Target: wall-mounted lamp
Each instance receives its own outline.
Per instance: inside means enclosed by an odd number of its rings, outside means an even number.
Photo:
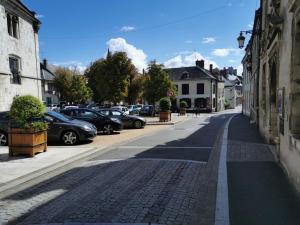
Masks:
[[[245,38],[243,35],[243,33],[248,34],[252,34],[252,30],[247,30],[245,31],[240,31],[240,34],[238,38],[237,39],[238,43],[238,47],[241,49],[244,48]]]

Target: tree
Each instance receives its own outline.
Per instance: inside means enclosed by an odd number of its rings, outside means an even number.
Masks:
[[[145,84],[145,80],[146,76],[144,75],[137,74],[132,78],[130,78],[128,86],[128,91],[126,99],[129,104],[134,104],[142,97]]]
[[[135,67],[127,56],[126,52],[117,52],[113,54],[109,52],[106,59],[101,59],[94,62],[89,67],[86,71],[85,75],[88,79],[89,87],[93,90],[94,94],[94,101],[101,102],[105,100],[113,102],[115,104],[125,99],[132,90],[128,91],[129,82],[133,82],[134,78],[137,73],[137,71]]]
[[[60,99],[64,101],[76,103],[80,103],[84,102],[89,99],[92,95],[92,93],[91,89],[87,86],[86,81],[84,76],[78,75],[77,69],[73,70],[66,68],[58,68],[55,72],[56,76],[54,80],[54,83],[56,88],[60,94]]]
[[[163,65],[159,64],[158,64],[154,61],[152,62],[151,62],[148,68],[148,72],[146,76],[147,76],[145,87],[145,97],[148,102],[153,105],[162,98],[167,96],[170,97],[175,97],[177,94],[175,86],[171,80],[170,81],[168,73],[164,70],[164,69]]]

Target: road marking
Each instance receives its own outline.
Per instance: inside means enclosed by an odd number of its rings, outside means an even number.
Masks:
[[[223,134],[222,139],[220,156],[219,163],[218,173],[217,194],[216,198],[215,219],[215,225],[228,225],[230,224],[229,217],[229,213],[228,192],[227,170],[227,153],[228,135],[228,131],[229,125],[232,119],[232,118],[237,115],[232,115],[226,123]]]
[[[215,147],[207,146],[119,146],[116,148],[127,149],[139,149],[143,148],[150,149],[211,149]]]

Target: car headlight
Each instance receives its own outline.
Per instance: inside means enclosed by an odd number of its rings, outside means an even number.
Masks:
[[[92,128],[89,126],[88,125],[84,125],[83,128],[85,131],[92,131]]]

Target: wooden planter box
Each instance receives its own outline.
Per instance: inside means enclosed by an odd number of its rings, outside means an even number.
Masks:
[[[35,153],[40,152],[46,152],[47,150],[47,130],[43,131],[26,130],[17,128],[11,128],[9,132],[9,143],[9,156],[12,156],[20,154],[28,154],[32,157],[34,157]]]
[[[186,115],[186,109],[184,108],[180,108],[180,115]]]
[[[171,112],[161,112],[159,113],[160,117],[160,122],[166,122],[171,121]]]

